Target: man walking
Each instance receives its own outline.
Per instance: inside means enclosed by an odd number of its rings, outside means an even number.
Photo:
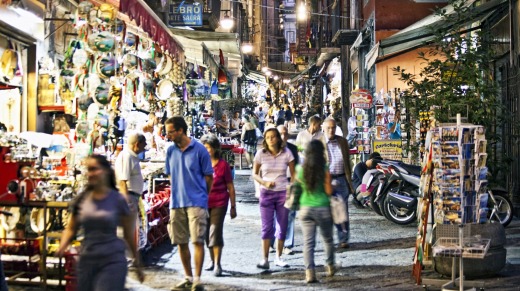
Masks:
[[[333,118],[328,118],[324,121],[323,130],[325,134],[325,141],[329,164],[329,169],[331,176],[333,185],[335,185],[335,192],[341,195],[345,202],[348,217],[348,198],[350,193],[354,193],[354,189],[352,187],[352,172],[350,162],[349,149],[347,140],[340,136],[336,135],[336,122]],[[349,248],[348,242],[350,234],[349,220],[348,222],[336,226],[338,233],[338,237],[339,243],[338,248]]]
[[[187,124],[181,116],[175,116],[165,121],[165,126],[167,137],[174,142],[167,150],[165,172],[170,178],[171,185],[170,212],[170,221],[168,227],[172,244],[178,244],[179,253],[186,277],[184,281],[175,286],[172,290],[203,290],[200,279],[204,258],[204,243],[207,224],[207,214],[208,197],[213,181],[213,170],[210,157],[207,150],[203,145],[187,136]],[[194,247],[195,277],[193,277],[191,263],[191,253],[188,245],[190,238]]]
[[[315,115],[309,118],[309,125],[307,129],[299,132],[296,139],[296,145],[301,153],[304,151],[308,144],[312,139],[318,139],[324,141],[323,133],[320,129],[322,120],[319,116]],[[304,162],[301,159],[300,162]]]
[[[285,240],[284,245],[283,253],[287,255],[291,255],[294,253],[292,249],[294,246],[294,227],[295,223],[296,211],[292,209],[289,213],[287,231]],[[285,146],[290,150],[294,157],[295,167],[298,165],[298,151],[296,145],[292,144],[293,143],[288,143],[288,137],[289,135],[287,127],[280,124],[277,128],[282,138],[284,146]],[[289,171],[287,176],[289,181],[291,179]],[[273,244],[274,242],[274,236],[273,238]]]
[[[115,164],[115,172],[120,193],[122,193],[128,202],[132,217],[132,221],[135,221],[136,225],[136,232],[139,236],[135,235],[136,243],[139,249],[144,248],[143,242],[147,241],[146,231],[143,224],[139,223],[141,221],[138,215],[140,208],[140,201],[143,190],[144,179],[141,172],[140,161],[138,155],[144,151],[147,144],[145,136],[140,133],[134,133],[128,137],[126,146],[117,157]]]
[[[267,112],[265,112],[261,106],[260,106],[257,112],[255,112],[255,113],[258,118],[258,126],[261,132],[263,133],[265,128],[265,124],[266,122],[265,120]]]

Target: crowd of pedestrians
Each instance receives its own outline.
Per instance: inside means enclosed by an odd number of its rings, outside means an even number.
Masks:
[[[269,122],[269,113],[260,107],[255,113],[247,112],[239,123],[239,112],[234,113],[231,123],[222,124],[222,128],[227,128],[226,124],[235,129],[241,126],[241,139],[245,147],[247,161],[252,170],[252,177],[259,185],[259,204],[261,220],[259,235],[261,242],[260,260],[256,266],[261,269],[270,269],[269,253],[272,246],[276,253],[274,264],[280,267],[289,267],[283,256],[293,254],[295,219],[298,213],[284,207],[288,186],[296,180],[302,185],[303,192],[301,196],[298,215],[303,235],[303,248],[306,282],[312,283],[317,281],[315,270],[314,253],[316,246],[316,229],[319,229],[324,243],[327,275],[332,276],[336,271],[334,254],[335,248],[348,248],[349,222],[334,226],[337,230],[338,244],[334,245],[333,230],[329,198],[334,193],[343,197],[346,202],[353,190],[347,140],[335,133],[337,123],[332,119],[327,119],[322,123],[321,117],[313,116],[309,119],[309,127],[300,131],[296,139],[296,144],[288,143],[290,120],[297,115],[301,123],[301,114],[287,107],[278,111],[278,127]],[[205,245],[209,251],[210,258],[204,270],[211,271],[217,277],[222,275],[222,262],[224,242],[223,231],[225,218],[228,212],[232,220],[237,217],[234,185],[230,166],[221,156],[221,146],[218,136],[211,134],[205,135],[198,141],[188,135],[188,125],[182,116],[176,116],[166,120],[164,124],[166,137],[173,142],[166,151],[165,172],[170,178],[171,186],[169,232],[171,243],[177,246],[184,273],[184,280],[173,286],[171,290],[204,290],[201,280],[204,261]],[[115,171],[104,157],[93,155],[87,159],[87,169],[88,185],[73,204],[73,215],[63,235],[59,253],[63,254],[81,226],[86,232],[80,255],[79,290],[96,290],[103,284],[110,284],[110,290],[123,290],[124,282],[128,269],[127,254],[134,258],[133,264],[140,280],[144,280],[138,253],[139,239],[141,237],[139,207],[143,184],[138,155],[144,150],[146,143],[144,135],[138,133],[128,136],[125,150],[120,153],[114,165]],[[124,238],[129,252],[125,253],[125,243],[116,237],[116,227],[121,222],[123,226]],[[263,128],[260,146],[257,150],[259,128]],[[193,268],[190,241],[193,249]]]

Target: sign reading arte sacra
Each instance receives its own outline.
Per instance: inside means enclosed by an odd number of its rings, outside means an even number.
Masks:
[[[192,1],[171,1],[169,7],[167,24],[170,26],[202,26],[203,3],[199,1]]]

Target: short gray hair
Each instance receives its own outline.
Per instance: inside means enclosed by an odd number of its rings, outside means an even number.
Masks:
[[[220,142],[217,136],[213,134],[207,134],[203,136],[202,136],[200,140],[200,141],[204,146],[204,144],[208,144],[214,151],[214,154],[216,158],[221,158],[221,147]]]
[[[139,133],[133,133],[129,135],[127,139],[127,144],[130,145],[134,145],[138,143],[138,142],[142,142],[146,140],[145,136],[143,134]]]

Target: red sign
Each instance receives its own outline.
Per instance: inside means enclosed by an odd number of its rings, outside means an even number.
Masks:
[[[360,108],[367,109],[372,107],[373,99],[371,95],[368,90],[363,89],[359,89],[351,92],[350,101],[354,108]]]

